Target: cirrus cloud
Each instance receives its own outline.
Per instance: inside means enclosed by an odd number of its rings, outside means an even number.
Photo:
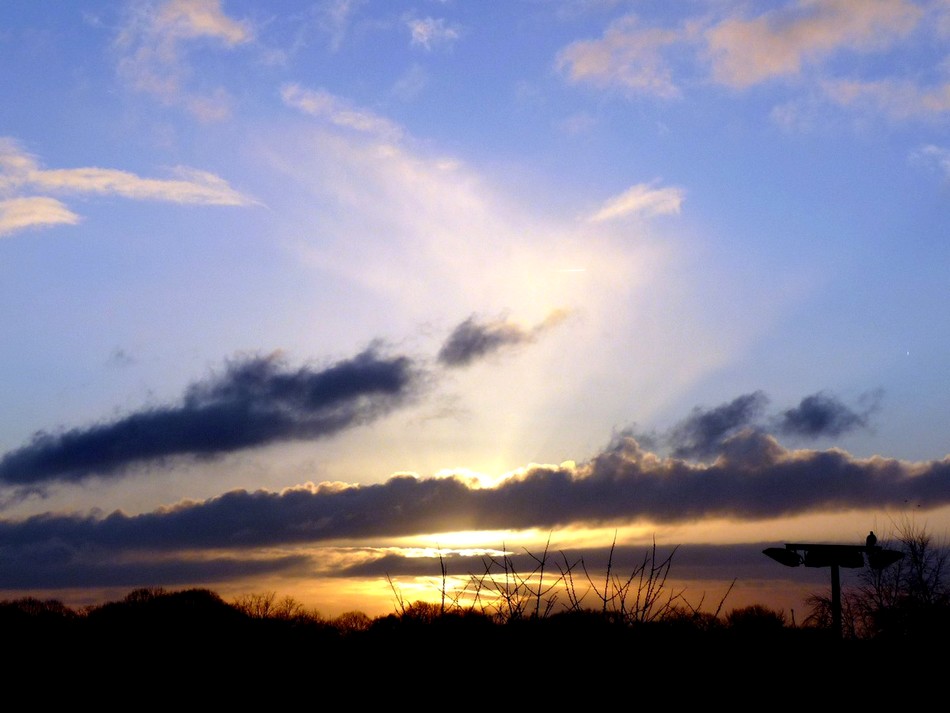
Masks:
[[[872,81],[848,80],[831,80],[821,83],[826,96],[832,101],[843,106],[869,106],[896,120],[905,120],[913,118],[937,118],[950,112],[950,81],[931,87],[923,87],[910,80],[883,79]]]
[[[281,97],[285,105],[297,109],[306,114],[323,119],[337,126],[381,137],[397,138],[402,134],[402,130],[392,122],[367,110],[354,107],[343,99],[321,89],[307,89],[295,83],[287,83],[281,89]]]
[[[662,57],[662,51],[680,41],[682,36],[675,31],[658,28],[642,27],[636,16],[627,16],[613,22],[605,31],[601,39],[576,41],[559,52],[556,59],[557,70],[564,72],[572,83],[588,82],[602,88],[616,87],[632,94],[645,94],[668,98],[680,96],[680,91],[672,79],[672,71]]]
[[[54,198],[37,196],[16,198],[0,201],[0,237],[29,228],[65,224],[73,225],[79,222],[80,217],[67,208],[64,204]]]
[[[459,29],[446,23],[445,19],[428,17],[421,19],[412,19],[407,22],[411,35],[411,45],[420,46],[429,51],[434,45],[451,43],[458,39],[460,35]]]
[[[230,116],[230,96],[221,86],[205,92],[190,89],[190,72],[185,59],[185,44],[206,40],[229,49],[253,40],[253,30],[248,22],[233,19],[224,13],[220,0],[169,0],[158,5],[138,3],[131,8],[126,22],[116,38],[115,45],[120,54],[118,73],[133,89],[152,95],[168,106],[182,105],[201,121],[217,121]]]
[[[654,215],[675,214],[679,213],[684,197],[684,190],[676,187],[654,188],[654,184],[639,183],[635,185],[618,195],[608,200],[594,213],[588,218],[593,222],[601,222],[613,220],[632,215]]]
[[[146,200],[198,205],[247,206],[255,201],[235,190],[223,179],[209,172],[180,166],[173,170],[174,178],[166,179],[144,178],[128,171],[96,167],[61,169],[43,169],[34,155],[28,153],[11,137],[0,137],[0,196],[9,193],[12,197],[0,202],[0,235],[15,232],[26,228],[59,224],[76,224],[80,217],[58,200],[49,196],[19,195],[25,193],[115,195],[135,200]]]

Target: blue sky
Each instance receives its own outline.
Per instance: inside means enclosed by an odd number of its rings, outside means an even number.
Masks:
[[[605,548],[616,534],[625,547],[678,546],[692,593],[738,580],[737,594],[790,607],[827,574],[784,570],[760,554],[763,544],[809,540],[861,543],[869,528],[885,535],[910,516],[942,537],[947,524],[950,318],[947,314],[950,210],[950,4],[944,0],[727,1],[526,0],[500,3],[429,0],[69,2],[10,0],[0,11],[0,315],[5,406],[0,415],[0,591],[88,602],[139,586],[209,586],[226,594],[275,589],[326,609],[391,607],[392,591],[377,591],[387,571],[424,597],[433,548],[476,553],[502,547]]]

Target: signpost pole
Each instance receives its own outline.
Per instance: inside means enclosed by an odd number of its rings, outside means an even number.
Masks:
[[[827,566],[831,568],[831,601],[833,633],[838,638],[843,638],[840,572],[840,567],[857,568],[867,565],[874,569],[882,569],[899,560],[904,556],[902,552],[883,548],[876,544],[876,538],[871,531],[865,545],[816,544],[788,543],[784,548],[772,547],[763,550],[764,554],[784,565],[791,567],[803,565],[807,567],[823,567]]]
[[[842,638],[842,622],[841,599],[840,572],[838,563],[834,562],[831,566],[831,586],[833,626],[835,633],[838,638]]]

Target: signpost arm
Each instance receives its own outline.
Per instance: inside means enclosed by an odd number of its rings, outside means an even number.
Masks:
[[[863,546],[852,545],[787,543],[784,548],[770,547],[763,550],[764,554],[786,566],[795,567],[802,565],[809,567],[823,567],[830,566],[832,579],[831,608],[833,633],[838,639],[843,638],[840,567],[855,568],[863,567],[867,555],[867,565],[874,569],[882,569],[903,558],[904,554],[899,551],[882,549],[871,532]]]

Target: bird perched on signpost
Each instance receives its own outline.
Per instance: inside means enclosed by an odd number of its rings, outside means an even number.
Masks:
[[[866,538],[866,547],[871,548],[875,546],[877,542],[877,538],[872,530]]]

